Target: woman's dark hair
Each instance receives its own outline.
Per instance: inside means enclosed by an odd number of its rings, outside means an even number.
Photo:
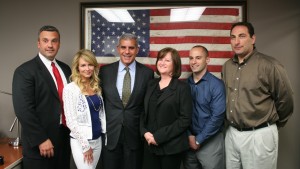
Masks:
[[[179,78],[181,74],[181,59],[179,54],[177,50],[169,47],[167,47],[162,49],[158,52],[157,56],[156,65],[157,68],[157,66],[158,60],[163,58],[169,53],[171,54],[171,58],[173,63],[173,68],[172,77],[175,78]],[[159,71],[156,69],[156,73],[159,75],[160,75]]]

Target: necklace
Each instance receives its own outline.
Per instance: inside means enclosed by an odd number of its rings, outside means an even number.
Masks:
[[[87,97],[90,101],[92,104],[95,111],[99,111],[101,107],[101,101],[99,96],[97,95],[99,97],[97,97],[99,100],[99,104],[100,102],[99,107],[97,110],[96,108],[93,101],[92,101],[88,95]]]

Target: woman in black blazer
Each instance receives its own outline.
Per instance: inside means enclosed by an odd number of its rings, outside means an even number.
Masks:
[[[157,70],[156,71],[160,78],[151,80],[148,84],[144,102],[145,110],[141,117],[141,134],[145,140],[144,149],[144,154],[143,169],[180,169],[180,167],[184,151],[189,148],[187,130],[191,122],[192,104],[192,99],[189,85],[182,81],[178,80],[181,74],[181,61],[178,52],[172,48],[165,48],[160,50],[157,56],[156,65]]]

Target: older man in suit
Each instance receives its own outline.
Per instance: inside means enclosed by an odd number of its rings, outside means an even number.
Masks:
[[[100,78],[103,91],[107,122],[107,144],[103,150],[104,169],[141,169],[141,155],[142,157],[141,138],[139,131],[140,114],[144,111],[143,103],[147,82],[154,77],[154,72],[150,69],[135,60],[139,50],[137,39],[136,35],[125,33],[120,38],[117,49],[120,56],[120,60],[111,64],[100,67]]]
[[[16,115],[18,118],[22,126],[23,161],[24,169],[65,169],[70,168],[70,159],[69,130],[63,123],[64,123],[61,94],[64,84],[66,84],[71,73],[69,66],[64,63],[57,60],[55,58],[60,46],[60,35],[58,29],[52,26],[44,26],[39,30],[38,39],[38,46],[39,52],[37,56],[21,65],[15,70],[13,78],[13,103]]]

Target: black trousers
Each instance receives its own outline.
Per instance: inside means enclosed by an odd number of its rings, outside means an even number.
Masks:
[[[57,159],[58,157],[58,169],[70,169],[70,158],[71,154],[70,139],[70,129],[63,125],[60,125],[59,141],[58,146],[59,146],[59,150],[57,150],[58,154]]]
[[[143,167],[141,168],[146,169],[180,169],[182,161],[184,154],[183,152],[177,154],[165,155],[157,155],[149,151],[147,143],[144,144]]]
[[[70,135],[70,130],[65,126],[61,125],[59,128],[59,137],[57,145],[54,148],[54,157],[50,158],[46,158],[36,159],[31,158],[23,157],[23,168],[26,169],[70,169],[70,157],[71,153],[70,142],[70,138],[69,133]]]
[[[104,146],[103,145],[102,152],[103,168],[106,169],[141,169],[142,161],[142,156],[143,152],[141,147],[137,149],[130,149],[127,144],[124,138],[124,134],[122,130],[116,148],[112,150],[109,150]]]

